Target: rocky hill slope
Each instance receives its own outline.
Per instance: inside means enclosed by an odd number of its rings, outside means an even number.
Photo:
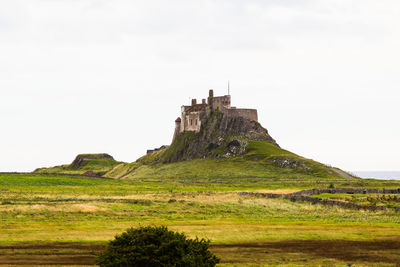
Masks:
[[[179,134],[171,145],[162,153],[158,153],[158,157],[149,157],[144,157],[138,160],[138,162],[155,163],[169,163],[202,158],[226,158],[245,154],[250,140],[257,141],[264,141],[279,147],[275,140],[269,135],[267,130],[261,126],[258,122],[252,121],[239,117],[230,117],[220,112],[214,112],[211,116],[202,120],[202,127],[200,133],[190,132],[186,132]]]

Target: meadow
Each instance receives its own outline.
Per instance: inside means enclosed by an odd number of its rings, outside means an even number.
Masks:
[[[225,183],[219,181],[190,179],[140,180],[118,180],[78,176],[42,174],[0,174],[0,265],[20,264],[35,265],[92,265],[96,255],[114,235],[130,227],[141,225],[165,225],[174,230],[185,232],[188,236],[209,238],[212,242],[212,249],[221,259],[221,266],[293,266],[297,265],[320,266],[345,266],[351,262],[355,266],[395,266],[400,260],[400,215],[392,210],[376,212],[351,210],[335,207],[296,202],[283,199],[269,199],[238,195],[240,191],[288,193],[307,188],[328,186],[327,184],[304,180],[297,184],[260,178],[232,179]],[[370,180],[338,181],[339,186],[353,186],[357,183],[374,187],[400,187],[399,182]]]

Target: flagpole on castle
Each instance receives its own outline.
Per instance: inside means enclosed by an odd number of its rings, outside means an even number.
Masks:
[[[228,95],[230,95],[230,83],[228,79]]]

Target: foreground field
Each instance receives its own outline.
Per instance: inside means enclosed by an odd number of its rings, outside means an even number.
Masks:
[[[268,265],[275,266],[311,265],[335,266],[340,265],[345,266],[345,263],[352,263],[356,266],[395,266],[398,261],[398,250],[400,246],[400,241],[358,241],[336,240],[284,240],[286,241],[219,245],[212,245],[211,250],[221,258],[223,262],[220,266],[241,266],[245,265],[252,266]],[[103,250],[105,245],[104,243],[92,242],[24,242],[26,243],[15,245],[0,245],[0,252],[1,254],[0,263],[10,265],[93,265],[95,262],[95,254]]]
[[[190,236],[206,237],[212,240],[212,250],[222,258],[221,266],[240,265],[307,265],[342,266],[352,263],[358,266],[395,266],[400,260],[400,216],[391,210],[383,212],[358,211],[279,199],[269,199],[238,196],[237,191],[259,191],[281,193],[288,193],[300,189],[295,187],[278,188],[278,182],[264,180],[260,183],[254,183],[250,180],[232,180],[225,184],[211,181],[201,183],[187,180],[176,182],[169,180],[162,183],[155,181],[120,181],[108,179],[61,176],[2,174],[0,178],[1,191],[0,204],[0,264],[57,265],[71,265],[94,264],[95,254],[104,248],[105,242],[128,227],[147,224],[166,225],[171,229],[183,231]],[[395,182],[370,181],[373,186],[400,186]],[[301,188],[308,187],[305,181]]]

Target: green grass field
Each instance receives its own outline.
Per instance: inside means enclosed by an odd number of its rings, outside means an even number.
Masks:
[[[254,191],[287,193],[305,188],[329,186],[325,183],[304,179],[298,184],[281,179],[255,178],[242,179],[233,178],[223,183],[220,177],[214,180],[210,177],[204,179],[186,178],[125,179],[121,180],[50,174],[0,174],[0,264],[7,265],[17,264],[39,265],[66,265],[93,264],[95,256],[113,236],[131,226],[146,225],[165,225],[174,230],[182,231],[193,237],[197,236],[211,239],[213,251],[222,259],[221,266],[298,266],[345,266],[349,263],[359,266],[395,266],[400,260],[400,215],[391,210],[383,212],[358,211],[279,199],[269,199],[238,196],[238,191]],[[338,180],[337,184],[355,186],[360,182],[362,186],[379,187],[400,186],[399,182],[368,180]]]

